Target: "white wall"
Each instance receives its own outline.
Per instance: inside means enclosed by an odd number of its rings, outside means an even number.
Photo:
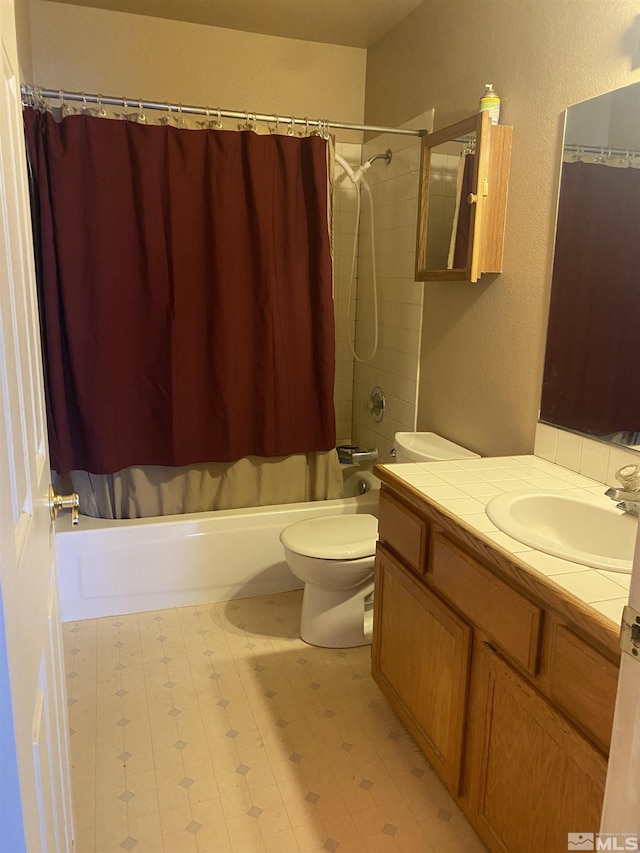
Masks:
[[[366,51],[362,49],[328,45],[110,11],[37,0],[32,0],[31,13],[34,82],[41,87],[108,94],[223,108],[330,119],[358,123],[363,118]]]

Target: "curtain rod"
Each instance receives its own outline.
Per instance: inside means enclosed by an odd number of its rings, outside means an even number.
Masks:
[[[567,152],[591,154],[598,154],[610,156],[621,156],[619,157],[629,156],[636,157],[640,155],[639,151],[628,149],[615,148],[607,146],[595,146],[572,144],[564,144],[563,151]]]
[[[367,132],[387,133],[407,136],[422,137],[429,132],[424,129],[407,129],[329,121],[321,119],[313,119],[281,116],[243,111],[214,109],[206,107],[149,101],[132,98],[117,97],[41,88],[21,85],[22,98],[30,98],[35,100],[39,98],[114,106],[135,107],[142,109],[214,117],[265,122],[275,122],[286,125],[300,125],[305,127],[322,129],[328,126],[333,128]]]

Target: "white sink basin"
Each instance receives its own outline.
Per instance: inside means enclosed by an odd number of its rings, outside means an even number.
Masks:
[[[493,499],[486,505],[486,514],[498,528],[513,538],[537,550],[577,563],[600,569],[625,573],[631,573],[638,519],[618,509],[614,501],[599,495],[579,497],[556,492],[533,491],[503,493]]]

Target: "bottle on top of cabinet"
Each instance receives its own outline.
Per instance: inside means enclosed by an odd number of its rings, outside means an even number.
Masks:
[[[500,107],[500,99],[493,87],[493,84],[487,83],[483,94],[480,100],[479,108],[480,112],[488,110],[491,124],[497,125],[499,123]]]

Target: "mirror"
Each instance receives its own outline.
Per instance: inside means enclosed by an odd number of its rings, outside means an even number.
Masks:
[[[423,137],[416,256],[416,280],[465,281],[476,282],[483,272],[500,272],[502,263],[502,246],[511,142],[511,127],[490,125],[488,112],[482,112],[456,124]]]
[[[640,450],[640,394],[637,389],[638,339],[640,326],[640,84],[634,84],[568,108],[566,114],[549,319],[540,414],[540,421],[574,432]]]
[[[462,269],[468,266],[469,232],[472,208],[466,201],[468,194],[472,192],[475,161],[476,135],[475,131],[467,136],[430,148],[429,173],[429,190],[427,204],[427,222],[425,266],[428,271]]]
[[[422,141],[421,181],[418,218],[418,245],[416,259],[416,280],[468,280],[472,261],[473,239],[477,210],[476,205],[468,201],[470,194],[474,196],[478,183],[478,159],[476,151],[482,130],[482,113],[427,136]]]

